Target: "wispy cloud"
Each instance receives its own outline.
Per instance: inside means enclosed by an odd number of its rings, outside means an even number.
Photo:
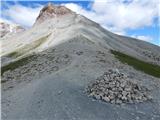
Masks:
[[[13,22],[4,18],[0,18],[0,22],[5,22],[9,24],[15,24]]]
[[[79,4],[73,3],[67,3],[63,4],[63,5],[72,10],[87,17],[100,24],[105,28],[115,33],[122,35],[127,35],[127,30],[130,30],[142,28],[146,26],[153,26],[154,24],[154,20],[159,17],[159,13],[158,12],[160,4],[157,0],[101,0],[103,1],[98,0],[94,0],[90,5],[90,10],[87,9],[83,7]],[[38,16],[40,9],[44,6],[42,5],[37,5],[33,7],[29,6],[25,6],[17,3],[13,5],[8,5],[8,9],[3,10],[2,14],[6,18],[12,22],[14,22],[23,26],[29,27],[32,26],[35,21],[37,16]],[[139,34],[130,36],[147,41],[152,41],[151,37],[147,35],[137,35]]]
[[[154,39],[150,36],[146,36],[140,35],[133,35],[130,37],[136,38],[140,40],[146,41],[149,42],[150,42]]]
[[[36,17],[38,16],[39,12],[42,7],[43,6],[39,5],[36,7],[32,8],[32,7],[25,6],[18,4],[14,4],[16,5],[11,5],[7,8],[9,9],[5,9],[2,14],[4,16],[8,18],[9,20],[14,22],[23,26],[28,27],[32,26],[35,21]]]
[[[154,25],[154,20],[157,16],[158,18],[158,2],[156,2],[156,0],[115,0],[109,0],[103,1],[95,0],[91,7],[91,9],[90,11],[86,10],[79,5],[77,4],[71,3],[65,4],[65,6],[80,14],[82,14],[87,17],[99,23],[106,28],[107,28],[113,31],[113,32],[124,33],[125,30],[128,29],[135,29],[141,27]]]

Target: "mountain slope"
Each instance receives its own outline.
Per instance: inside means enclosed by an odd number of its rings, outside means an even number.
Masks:
[[[18,25],[9,23],[2,21],[0,21],[0,38],[4,37],[8,37],[16,33],[19,33],[24,31],[25,29]]]
[[[42,16],[37,18],[37,20],[34,26],[34,27],[20,35],[18,37],[16,36],[12,38],[13,44],[9,44],[10,40],[4,40],[2,44],[2,51],[1,55],[6,55],[12,52],[24,47],[24,46],[29,44],[33,44],[33,42],[45,36],[50,34],[49,38],[42,44],[44,45],[39,46],[39,50],[43,51],[42,50],[60,43],[66,40],[66,41],[74,37],[74,36],[78,36],[81,35],[87,37],[98,45],[100,46],[107,47],[107,49],[112,49],[119,50],[133,56],[143,60],[147,61],[160,65],[160,56],[159,52],[160,48],[157,46],[138,40],[121,36],[116,35],[102,28],[101,26],[94,22],[80,15],[78,15],[72,12],[59,16],[60,15],[56,16],[56,18],[54,14],[53,17],[47,13],[47,15],[41,12]],[[44,16],[48,16],[50,17],[46,20],[44,20],[43,22]],[[40,25],[40,21],[43,21],[42,23]],[[33,51],[35,51],[34,48]],[[87,27],[88,29],[85,28]]]
[[[159,55],[160,47],[138,40],[114,34],[104,29],[98,24],[63,7],[53,6],[51,4],[43,8],[33,27],[19,35],[12,38],[13,43],[8,39],[3,39],[1,56],[2,55],[2,114],[3,119],[48,119],[46,120],[55,119],[55,120],[62,119],[78,119],[82,120],[85,119],[90,120],[96,119],[105,120],[106,118],[111,120],[120,119],[125,120],[139,118],[143,120],[155,119],[155,120],[160,118],[160,82],[159,78],[146,74],[142,71],[137,70],[130,66],[119,61],[111,52],[111,50],[118,51],[144,61],[153,63],[160,66]],[[87,96],[84,92],[89,83],[94,81],[105,72],[109,69],[117,69],[121,72],[125,73],[131,80],[148,88],[153,99],[153,101],[149,101],[142,103],[137,103],[132,105],[128,104],[124,106],[120,106],[95,100]]]

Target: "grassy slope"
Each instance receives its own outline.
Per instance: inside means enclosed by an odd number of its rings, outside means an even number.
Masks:
[[[33,55],[30,55],[30,56],[25,57],[19,60],[9,63],[9,64],[2,67],[1,68],[1,75],[3,75],[3,73],[9,70],[13,70],[28,63],[37,56]]]
[[[16,51],[12,52],[7,55],[8,57],[12,57],[15,58],[20,56],[26,53],[31,50],[35,49],[45,42],[50,35],[50,34],[48,35],[43,37],[35,41],[31,44],[25,46],[21,48]],[[30,55],[30,56],[25,57],[16,61],[12,62],[7,65],[3,66],[1,69],[1,75],[3,75],[3,73],[9,70],[13,70],[28,63],[33,57],[35,57],[34,55]]]
[[[160,78],[160,66],[156,65],[146,62],[142,61],[138,59],[122,53],[117,51],[111,50],[111,53],[115,55],[115,57],[121,61],[122,63],[126,63],[131,66],[138,70],[142,71],[147,74],[152,75],[152,76]]]

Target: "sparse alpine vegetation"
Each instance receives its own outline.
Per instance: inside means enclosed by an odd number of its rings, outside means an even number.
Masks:
[[[152,76],[160,78],[160,66],[156,65],[146,62],[143,61],[138,59],[125,54],[117,51],[111,50],[111,53],[115,55],[115,57],[123,63],[126,63],[136,69],[142,71],[147,74],[152,75]]]
[[[25,57],[16,61],[12,62],[7,65],[3,66],[1,69],[1,75],[3,75],[3,73],[9,70],[13,70],[28,63],[37,56],[33,55],[30,55],[30,56]]]

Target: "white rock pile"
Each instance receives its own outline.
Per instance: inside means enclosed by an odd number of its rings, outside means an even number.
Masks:
[[[104,102],[109,102],[114,104],[131,103],[135,103],[142,102],[148,100],[152,99],[151,98],[148,93],[149,90],[146,87],[142,86],[139,85],[133,82],[131,82],[131,79],[122,73],[121,74],[118,70],[114,70],[110,69],[108,71],[103,74],[103,75],[98,78],[97,79],[94,83],[90,84],[87,88],[87,92],[88,94],[96,99],[106,101]]]

